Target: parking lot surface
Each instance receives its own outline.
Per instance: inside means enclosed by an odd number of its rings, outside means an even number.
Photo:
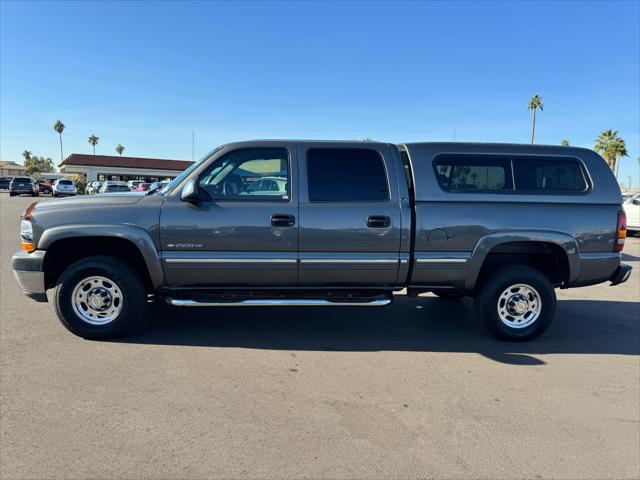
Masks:
[[[130,337],[116,342],[91,342],[73,336],[58,323],[51,305],[33,302],[20,293],[10,269],[10,257],[19,247],[19,215],[33,199],[0,194],[0,478],[26,478],[492,478],[639,478],[640,466],[640,238],[628,239],[623,260],[635,267],[629,282],[611,289],[607,284],[560,292],[556,322],[541,338],[524,344],[495,341],[473,318],[471,300],[447,301],[429,295],[412,302],[399,295],[392,306],[379,309],[310,309],[298,308],[183,310],[155,304],[145,324]]]

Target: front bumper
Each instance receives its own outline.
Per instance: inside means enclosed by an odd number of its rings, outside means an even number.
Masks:
[[[631,266],[627,264],[621,263],[618,267],[614,273],[610,278],[611,283],[610,286],[614,286],[627,281],[629,277],[632,270]]]
[[[45,275],[42,269],[45,251],[41,250],[37,250],[33,253],[19,252],[13,255],[12,260],[12,269],[17,282],[22,290],[28,297],[40,302],[47,302],[45,283]]]

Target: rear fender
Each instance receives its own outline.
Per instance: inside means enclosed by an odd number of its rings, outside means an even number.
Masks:
[[[566,254],[569,268],[569,285],[578,279],[580,263],[577,241],[570,235],[562,232],[538,230],[506,230],[504,231],[495,231],[481,237],[474,248],[467,271],[465,281],[465,290],[470,291],[474,290],[480,272],[483,264],[491,250],[502,243],[523,241],[530,242],[543,242],[555,244],[561,247]]]

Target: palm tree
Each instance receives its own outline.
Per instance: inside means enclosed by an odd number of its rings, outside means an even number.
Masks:
[[[53,127],[55,131],[59,134],[60,147],[61,157],[61,163],[64,159],[63,154],[62,137],[62,133],[65,129],[65,125],[59,120],[57,120]]]
[[[569,139],[563,138],[561,141],[561,145],[564,146],[569,146],[570,144],[568,140]]]
[[[22,155],[24,158],[25,162],[31,159],[32,153],[32,152],[25,149],[22,154]]]
[[[125,147],[120,144],[118,144],[115,148],[116,152],[121,156],[123,152],[125,149]]]
[[[88,143],[90,143],[93,147],[93,153],[95,156],[95,147],[99,142],[99,137],[95,136],[96,135],[91,135],[88,139]]]
[[[618,162],[621,157],[628,156],[625,141],[618,136],[619,131],[614,131],[611,129],[607,129],[600,134],[595,141],[594,150],[602,155],[611,169],[614,171],[617,177]]]
[[[534,94],[529,100],[528,106],[528,110],[531,110],[533,113],[533,121],[532,130],[531,143],[534,143],[535,130],[536,122],[536,112],[538,108],[542,111],[544,106],[542,99],[539,94]]]

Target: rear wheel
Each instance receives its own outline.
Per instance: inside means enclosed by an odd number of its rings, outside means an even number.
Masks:
[[[522,341],[530,340],[542,334],[550,325],[555,315],[557,301],[553,287],[545,275],[534,269],[524,266],[510,266],[498,270],[485,279],[481,285],[475,297],[475,307],[477,315],[481,318],[489,330],[499,339]]]
[[[131,329],[143,315],[146,302],[146,290],[141,279],[129,265],[117,258],[106,256],[94,256],[75,262],[63,272],[54,291],[54,303],[56,312],[62,324],[73,333],[86,339],[107,339],[121,336]]]

